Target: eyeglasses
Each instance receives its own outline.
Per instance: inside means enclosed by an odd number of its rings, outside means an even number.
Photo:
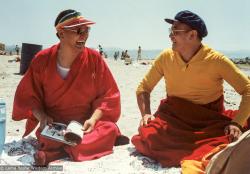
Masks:
[[[89,33],[90,29],[90,27],[86,28],[82,29],[84,28],[73,29],[64,29],[66,30],[74,32],[79,35],[84,35]]]
[[[169,28],[169,34],[174,36],[178,35],[179,32],[188,32],[192,30],[186,30],[178,29],[180,30],[176,29],[176,30],[172,28]]]

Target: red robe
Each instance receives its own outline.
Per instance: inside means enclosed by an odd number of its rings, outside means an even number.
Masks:
[[[169,97],[162,101],[156,113],[155,112],[156,119],[152,121],[146,126],[139,128],[139,134],[132,137],[132,142],[138,151],[145,155],[150,157],[160,162],[163,167],[179,166],[182,160],[201,160],[203,156],[219,145],[228,143],[228,137],[225,136],[224,129],[229,123],[237,111],[228,110],[224,111],[223,101],[223,97],[214,102],[204,105],[198,105],[176,97]]]
[[[120,93],[116,83],[109,69],[101,56],[95,51],[88,48],[84,48],[82,53],[74,61],[66,78],[63,80],[57,71],[57,56],[59,44],[38,53],[33,60],[28,70],[19,84],[17,88],[14,100],[12,119],[17,120],[27,119],[26,126],[26,130],[23,136],[28,135],[37,126],[38,120],[32,114],[32,108],[43,109],[47,114],[53,118],[54,122],[59,122],[67,124],[73,119],[83,124],[85,120],[89,119],[93,112],[97,109],[102,110],[103,114],[102,118],[97,122],[93,131],[85,136],[81,144],[73,147],[49,140],[40,136],[39,128],[36,133],[43,150],[55,150],[60,147],[64,148],[75,161],[80,161],[97,158],[104,155],[111,153],[116,138],[120,133],[118,128],[115,123],[118,119],[120,115]]]

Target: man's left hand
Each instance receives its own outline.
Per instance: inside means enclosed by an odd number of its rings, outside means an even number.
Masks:
[[[236,141],[237,141],[240,136],[241,136],[242,132],[239,127],[235,126],[237,125],[230,124],[226,126],[224,130],[226,135],[229,135],[228,139],[229,141],[229,143]]]
[[[93,130],[96,123],[96,120],[89,118],[91,119],[89,119],[84,122],[83,129],[81,129],[85,132],[83,133],[88,133],[92,131]]]

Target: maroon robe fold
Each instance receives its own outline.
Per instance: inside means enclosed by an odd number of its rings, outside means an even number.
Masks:
[[[224,129],[229,123],[237,111],[228,110],[224,111],[223,101],[223,97],[214,102],[204,105],[198,105],[176,97],[169,97],[162,101],[156,113],[155,112],[156,119],[152,121],[146,126],[139,128],[139,135],[135,135],[132,139],[132,142],[138,151],[145,155],[150,157],[160,162],[163,167],[179,166],[182,160],[201,160],[203,156],[220,144],[228,143],[228,137],[225,136]]]
[[[32,114],[32,109],[42,109],[56,122],[67,124],[73,119],[83,124],[92,114],[97,109],[102,110],[103,114],[102,118],[95,126],[95,130],[86,135],[82,143],[74,148],[69,147],[57,142],[50,141],[40,136],[40,129],[36,133],[39,141],[42,145],[42,150],[51,150],[51,147],[62,147],[70,154],[73,159],[79,161],[87,159],[93,159],[111,153],[116,138],[120,133],[118,128],[114,123],[119,119],[120,113],[120,93],[116,83],[109,69],[103,59],[98,52],[88,48],[84,48],[82,52],[74,61],[66,78],[63,80],[57,71],[57,53],[60,45],[56,45],[38,53],[33,60],[28,70],[18,85],[14,99],[13,112],[12,116],[13,120],[17,120],[27,119],[26,126],[26,130],[23,136],[27,135],[37,126],[38,122],[36,118]],[[104,142],[107,146],[102,146]]]

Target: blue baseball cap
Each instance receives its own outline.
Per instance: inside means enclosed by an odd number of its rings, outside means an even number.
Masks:
[[[191,27],[192,29],[197,30],[198,33],[201,38],[206,37],[208,33],[205,23],[201,17],[194,13],[190,11],[186,10],[182,11],[179,11],[181,12],[177,13],[174,19],[167,19],[169,18],[163,19],[168,23],[172,24],[176,21],[178,21],[187,25]]]

